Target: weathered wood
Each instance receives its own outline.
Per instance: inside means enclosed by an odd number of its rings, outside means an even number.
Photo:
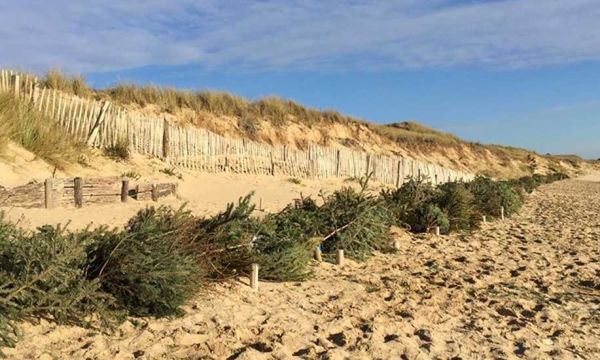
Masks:
[[[83,198],[82,185],[83,181],[81,177],[76,177],[74,180],[74,203],[76,207],[81,208],[83,205]]]
[[[93,146],[94,143],[98,136],[99,131],[101,126],[106,118],[106,114],[108,110],[110,105],[110,101],[105,101],[101,109],[97,119],[88,136],[87,143],[88,146]]]
[[[163,137],[162,141],[163,149],[163,157],[164,161],[169,162],[170,152],[170,140],[169,127],[169,123],[167,119],[165,118],[163,122]]]
[[[337,255],[336,262],[338,266],[343,266],[344,264],[344,250],[341,250],[341,249],[337,251]]]
[[[501,220],[505,220],[505,208],[502,206],[500,210],[501,216]]]
[[[53,182],[52,178],[49,178],[45,180],[44,193],[44,206],[47,210],[48,209],[53,207]]]
[[[127,202],[129,197],[129,180],[124,180],[122,181],[121,190],[121,202]]]
[[[273,176],[275,176],[275,163],[273,157],[273,153],[271,150],[270,155],[270,174]]]
[[[15,97],[19,97],[20,89],[20,78],[18,74],[16,74],[12,76],[12,80],[13,80],[15,85],[14,88],[14,93]]]
[[[440,228],[441,227],[437,226],[435,228],[435,234],[436,236],[440,236]]]
[[[316,246],[314,252],[314,257],[316,261],[321,262],[322,262],[322,252],[320,246]]]
[[[151,189],[151,195],[152,201],[158,201],[158,188],[156,184],[152,184]]]
[[[340,151],[339,148],[336,152],[336,165],[335,176],[338,177],[340,176]]]
[[[401,173],[402,163],[400,159],[397,163],[397,167],[396,182],[396,187],[398,188],[400,187],[400,183]]]
[[[251,287],[254,291],[258,291],[258,287],[259,283],[258,284],[259,274],[259,265],[255,263],[254,262],[251,266],[251,270],[250,283]]]
[[[484,224],[487,224],[487,217],[484,215],[482,218],[482,220]]]

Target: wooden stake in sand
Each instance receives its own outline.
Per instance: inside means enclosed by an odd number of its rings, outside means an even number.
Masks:
[[[487,217],[484,215],[482,219],[484,224],[487,224]]]
[[[436,236],[440,236],[440,228],[441,227],[437,226],[435,228],[435,234]]]
[[[52,196],[53,182],[52,178],[49,178],[45,180],[45,188],[44,186],[45,192],[45,208],[52,208],[53,206]]]
[[[505,210],[503,206],[502,206],[500,210],[501,216],[501,220],[505,220]]]
[[[259,265],[255,263],[253,264],[252,265],[250,281],[251,288],[255,291],[258,291],[258,281]]]
[[[337,265],[339,266],[343,266],[344,262],[344,250],[338,250],[337,253]]]
[[[122,181],[121,196],[121,202],[127,202],[128,198],[129,190],[129,182],[128,180],[124,180]]]
[[[322,262],[322,254],[320,246],[316,246],[314,253],[315,260],[319,262]]]
[[[152,201],[158,201],[158,188],[156,184],[152,184],[151,187],[151,197]]]
[[[82,178],[77,176],[74,180],[74,198],[75,206],[79,208],[81,208],[83,205],[82,183]]]

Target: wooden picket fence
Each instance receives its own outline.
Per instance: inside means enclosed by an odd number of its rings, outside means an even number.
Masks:
[[[370,173],[375,181],[386,184],[400,185],[407,177],[426,177],[436,184],[459,179],[466,181],[473,179],[474,175],[414,159],[356,151],[345,148],[333,148],[310,144],[307,150],[294,149],[287,146],[273,146],[244,139],[227,138],[203,129],[169,122],[165,119],[141,114],[105,101],[82,98],[53,89],[42,88],[35,77],[29,74],[2,70],[0,74],[0,92],[11,92],[16,96],[30,101],[35,108],[53,118],[75,139],[97,148],[107,148],[124,142],[133,152],[163,159],[173,165],[183,168],[208,172],[228,172],[252,174],[281,175],[300,178],[321,179],[335,177],[347,178],[352,177],[358,178]]]

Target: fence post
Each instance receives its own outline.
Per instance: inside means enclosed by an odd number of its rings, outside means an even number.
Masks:
[[[157,184],[152,184],[151,187],[151,195],[152,201],[158,201],[158,189]]]
[[[336,177],[339,177],[340,175],[340,152],[339,148],[336,152]]]
[[[259,265],[253,262],[251,270],[251,275],[250,279],[251,287],[254,291],[258,291],[258,281],[259,275],[258,277],[259,269]]]
[[[440,228],[441,227],[437,226],[435,228],[435,234],[436,236],[440,236]]]
[[[505,220],[505,208],[502,206],[500,210],[501,214],[501,220]]]
[[[44,192],[45,208],[48,209],[53,207],[53,198],[52,194],[53,190],[53,178],[49,178],[45,180],[44,187]]]
[[[399,188],[400,186],[401,167],[402,162],[400,160],[397,162],[397,166],[396,183],[396,187]]]
[[[128,201],[129,189],[129,182],[128,180],[124,180],[122,181],[121,194],[121,202],[126,202]]]
[[[82,183],[82,178],[77,176],[74,180],[74,198],[75,206],[79,208],[81,208],[83,205]]]
[[[271,150],[270,155],[271,169],[270,171],[272,176],[275,176],[275,163],[273,157],[273,153]]]
[[[344,250],[341,250],[341,249],[337,251],[337,265],[342,266],[343,266],[344,262]]]
[[[315,256],[316,261],[321,262],[322,262],[322,253],[320,247],[321,246],[316,246],[314,253],[314,258]]]
[[[164,117],[163,134],[163,160],[167,162],[169,161],[169,157],[170,149],[169,150],[170,145],[169,128],[169,124],[168,120]]]
[[[366,163],[366,171],[365,176],[368,176],[370,171],[368,170],[370,170],[371,156],[370,154],[367,154]]]
[[[35,108],[38,102],[39,92],[39,84],[36,80],[33,85],[33,89],[31,101],[34,106]]]
[[[15,97],[19,97],[20,87],[20,78],[18,74],[14,74],[12,77],[14,81],[15,84],[14,89],[15,89],[14,91]]]

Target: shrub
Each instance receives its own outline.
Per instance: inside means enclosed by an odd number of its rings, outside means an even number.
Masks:
[[[442,209],[447,216],[449,223],[449,228],[451,231],[470,230],[474,228],[478,222],[480,217],[475,204],[475,199],[473,195],[468,189],[466,184],[461,182],[451,182],[438,186],[439,194],[436,200],[437,205]]]
[[[523,199],[521,194],[517,189],[506,182],[494,181],[490,178],[479,176],[469,183],[468,187],[475,197],[475,202],[479,211],[484,214],[496,217],[500,216],[501,207],[504,207],[506,216],[516,213],[521,207],[523,203]]]
[[[90,278],[99,280],[104,290],[118,299],[121,305],[127,309],[130,315],[139,316],[153,316],[160,317],[180,314],[180,308],[199,288],[199,284],[203,275],[198,266],[198,257],[190,249],[187,237],[193,225],[193,219],[189,213],[181,209],[176,211],[165,207],[155,208],[151,207],[140,211],[131,219],[123,232],[111,231],[100,229],[82,235],[94,239],[94,244],[88,248],[88,256],[90,260]]]
[[[43,226],[33,233],[25,233],[4,222],[0,217],[0,347],[13,346],[17,338],[15,322],[33,318],[47,318],[62,324],[75,324],[83,326],[90,326],[91,314],[98,314],[103,326],[111,328],[118,314],[114,307],[114,298],[100,290],[100,282],[87,280],[85,250],[89,239],[65,233],[61,227]]]
[[[411,231],[418,233],[425,232],[429,232],[436,227],[440,227],[440,233],[448,233],[449,229],[449,221],[446,215],[439,207],[434,204],[428,203],[424,203],[420,205],[409,214],[406,221],[409,226]]]

